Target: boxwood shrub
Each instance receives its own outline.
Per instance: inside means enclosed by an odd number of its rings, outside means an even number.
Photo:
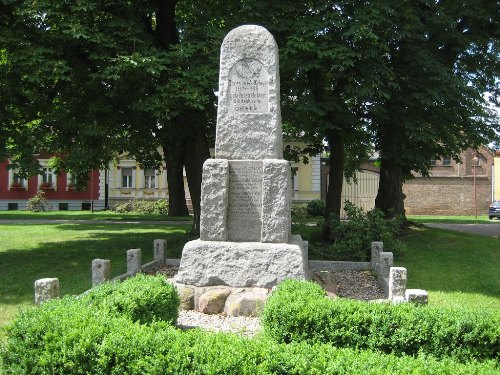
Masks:
[[[229,374],[427,374],[496,374],[500,368],[492,361],[461,364],[448,359],[442,361],[421,356],[416,358],[345,348],[340,349],[326,344],[300,342],[288,344],[278,343],[263,337],[251,339],[231,334],[216,334],[199,330],[181,331],[164,322],[144,324],[88,304],[76,303],[74,299],[65,299],[48,302],[38,308],[21,313],[10,328],[7,346],[1,352],[4,374]]]
[[[150,276],[139,274],[134,277],[127,279],[120,283],[106,283],[91,290],[82,298],[82,302],[91,305],[95,308],[104,309],[113,313],[127,316],[134,321],[138,321],[142,323],[149,323],[155,320],[162,320],[174,324],[177,320],[180,301],[176,290],[174,286],[166,281],[165,277],[160,275],[156,276]]]
[[[316,283],[285,280],[273,293],[266,304],[262,318],[264,332],[273,339],[284,343],[304,341],[311,343],[328,343],[338,347],[345,347],[376,350],[388,353],[411,355],[426,354],[441,358],[450,357],[460,361],[494,359],[500,357],[500,314],[493,312],[437,308],[407,304],[394,305],[383,303],[371,303],[342,299],[332,300],[324,297],[324,292]]]

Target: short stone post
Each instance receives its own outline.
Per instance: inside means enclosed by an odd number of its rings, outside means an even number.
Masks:
[[[142,261],[141,249],[129,249],[131,250],[127,250],[127,273],[132,273],[141,271]]]
[[[166,259],[166,255],[167,241],[163,239],[157,239],[155,240],[154,241],[154,260],[163,263],[165,263]]]
[[[37,306],[48,300],[54,299],[60,297],[60,287],[58,278],[44,278],[42,279],[36,280],[34,285],[35,291],[35,303]]]
[[[92,285],[93,287],[103,283],[110,279],[110,268],[111,264],[110,260],[102,259],[94,259],[92,262]]]
[[[389,276],[389,286],[388,297],[390,301],[397,302],[401,302],[405,299],[405,295],[407,283],[407,272],[406,268],[402,267],[390,267]]]
[[[371,242],[371,260],[370,265],[372,270],[377,273],[378,272],[379,260],[380,253],[383,252],[383,242],[378,241],[375,241]]]
[[[378,275],[380,278],[384,279],[389,277],[390,269],[393,265],[393,253],[391,252],[380,252],[379,256]]]
[[[427,291],[419,289],[407,289],[405,293],[405,299],[409,302],[417,304],[428,304],[428,295]]]

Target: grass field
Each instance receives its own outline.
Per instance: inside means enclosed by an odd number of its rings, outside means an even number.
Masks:
[[[173,217],[164,215],[154,214],[149,215],[137,213],[119,213],[111,211],[96,211],[92,213],[89,211],[55,211],[41,212],[19,211],[0,211],[0,219],[15,220],[88,220],[133,221],[182,221],[191,222],[193,217]]]
[[[137,224],[115,223],[111,224],[95,223],[70,223],[52,224],[0,224],[0,327],[12,319],[19,307],[33,305],[33,285],[35,280],[46,277],[57,277],[61,281],[61,294],[78,294],[89,288],[91,283],[91,261],[96,258],[111,259],[112,275],[122,274],[126,268],[126,249],[143,248],[143,263],[152,259],[152,245],[154,239],[163,238],[168,240],[168,258],[179,258],[184,243],[190,238],[185,232],[190,226],[189,222],[182,226],[164,225],[152,222],[148,224]],[[402,238],[408,247],[407,255],[395,258],[395,264],[408,268],[409,288],[418,288],[428,290],[431,305],[457,307],[500,309],[500,239],[423,227],[414,227],[406,232]],[[301,225],[294,229],[312,238],[317,238],[319,228]]]
[[[142,248],[143,264],[153,259],[153,239],[167,239],[167,257],[179,257],[187,237],[186,230],[191,226],[170,226],[154,224],[80,224],[66,223],[64,224],[8,224],[0,225],[0,327],[9,321],[20,307],[33,305],[34,280],[47,277],[56,277],[60,279],[61,294],[79,294],[91,287],[91,261],[97,258],[110,259],[112,276],[126,272],[126,250],[133,248]]]
[[[485,224],[500,225],[500,220],[496,219],[490,220],[487,215],[480,215],[476,218],[475,216],[426,216],[420,215],[418,216],[407,216],[407,219],[419,223],[439,223],[462,224],[475,224],[473,223],[481,224]]]
[[[403,235],[403,240],[408,247],[407,253],[395,259],[395,265],[408,268],[408,288],[426,289],[429,293],[429,301],[431,305],[454,307],[487,308],[500,310],[500,239],[491,237],[456,232],[448,230],[423,227],[421,228],[413,228]]]

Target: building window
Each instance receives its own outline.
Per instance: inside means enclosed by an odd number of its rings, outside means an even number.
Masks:
[[[154,169],[146,169],[144,172],[144,188],[150,188],[152,189],[156,187],[156,173]]]
[[[436,158],[431,158],[430,162],[431,166],[435,166],[436,164]]]
[[[59,211],[68,211],[69,205],[68,203],[59,203]]]
[[[14,210],[18,210],[18,203],[8,203],[8,209],[9,211]]]
[[[17,189],[23,189],[27,187],[27,181],[25,178],[21,178],[18,173],[17,171],[11,171],[10,174],[11,172],[10,188]]]
[[[91,209],[91,203],[89,202],[83,202],[81,205],[82,211],[90,211]]]
[[[442,165],[445,166],[450,166],[451,164],[451,157],[449,156],[447,156],[442,158]]]
[[[42,185],[47,186],[53,186],[53,181],[54,181],[52,169],[47,167],[43,167],[42,170]]]
[[[132,168],[123,168],[121,169],[122,183],[122,188],[132,188]]]

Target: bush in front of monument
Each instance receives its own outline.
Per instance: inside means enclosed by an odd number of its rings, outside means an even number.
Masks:
[[[139,274],[120,283],[106,283],[94,288],[82,297],[81,302],[98,309],[107,311],[112,314],[125,316],[133,321],[137,321],[141,323],[149,323],[160,320],[172,324],[176,323],[180,301],[176,288],[161,275],[153,276]]]
[[[290,344],[278,343],[265,337],[248,338],[234,334],[214,333],[198,329],[182,331],[164,322],[158,321],[148,324],[142,324],[123,315],[113,314],[89,304],[77,303],[73,297],[60,300],[50,300],[39,307],[21,313],[10,327],[7,345],[0,351],[3,374],[131,374],[253,374],[375,374],[387,373],[396,374],[421,373],[450,374],[496,374],[498,369],[493,362],[461,364],[449,359],[443,361],[430,357],[413,357],[379,353],[369,350],[362,351],[350,348],[336,348],[329,344],[296,342]]]
[[[417,356],[423,354],[443,359],[450,358],[463,362],[472,361],[494,360],[500,356],[500,313],[493,311],[480,311],[461,309],[450,309],[408,304],[369,303],[339,298],[334,300],[327,298],[320,286],[310,282],[299,281],[289,279],[280,284],[267,301],[262,317],[262,323],[265,334],[277,341],[287,343],[295,342],[326,343],[339,347],[374,350],[401,355]]]

